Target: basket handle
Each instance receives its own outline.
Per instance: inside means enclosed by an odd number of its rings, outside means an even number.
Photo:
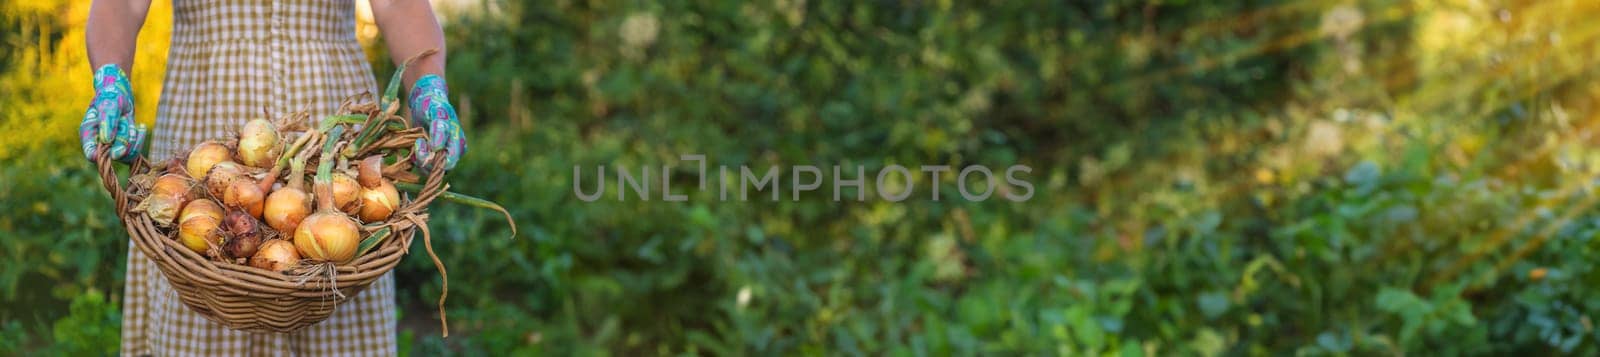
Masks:
[[[93,161],[97,167],[104,189],[108,192],[115,203],[117,215],[121,218],[127,210],[128,198],[114,167],[115,160],[110,159],[109,145],[99,145],[95,152]],[[146,165],[146,161],[140,156],[130,166],[130,174],[137,172]]]
[[[399,210],[412,212],[425,213],[427,209],[427,205],[434,199],[447,190],[448,186],[443,179],[445,175],[444,164],[444,155],[436,155],[426,162],[427,166],[433,168],[427,174],[423,183],[422,187],[409,205],[403,207]]]

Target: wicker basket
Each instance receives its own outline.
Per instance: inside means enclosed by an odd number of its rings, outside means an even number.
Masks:
[[[124,188],[103,145],[95,160],[104,186],[115,202],[117,214],[123,222],[133,243],[155,264],[177,292],[181,301],[192,310],[210,320],[236,330],[260,332],[287,332],[294,331],[327,319],[341,303],[356,295],[377,279],[394,268],[406,253],[418,227],[427,224],[426,205],[443,191],[443,169],[430,172],[421,192],[408,201],[403,198],[401,208],[385,223],[391,228],[392,236],[370,251],[348,263],[338,266],[335,273],[311,272],[304,266],[285,272],[268,271],[247,265],[213,261],[187,248],[167,234],[163,234],[146,215],[130,212],[131,204],[143,198],[144,192],[133,192],[133,187]],[[130,165],[130,175],[150,172],[152,168],[142,158]]]

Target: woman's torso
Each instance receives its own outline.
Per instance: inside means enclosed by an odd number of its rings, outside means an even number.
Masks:
[[[226,137],[246,120],[259,117],[276,118],[295,111],[308,111],[315,117],[331,114],[344,98],[377,90],[371,69],[356,34],[354,0],[174,0],[174,21],[166,75],[159,103],[151,153],[155,160],[164,160],[206,140]]]

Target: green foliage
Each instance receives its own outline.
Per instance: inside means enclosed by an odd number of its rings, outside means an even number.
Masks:
[[[55,323],[53,338],[60,353],[68,355],[116,355],[119,344],[120,312],[115,301],[108,301],[103,293],[91,290],[72,299],[68,315]]]
[[[98,175],[69,150],[32,152],[27,159],[0,164],[0,181],[4,181],[7,189],[0,192],[0,254],[7,267],[0,272],[0,310],[0,320],[6,321],[7,336],[13,332],[51,336],[50,324],[56,323],[55,336],[111,338],[107,340],[86,340],[80,345],[57,345],[64,348],[86,348],[90,351],[101,351],[105,341],[116,342],[118,294],[107,295],[101,292],[120,290],[128,243],[120,222],[109,209],[111,201],[100,187]],[[34,338],[4,338],[12,343],[25,343]]]
[[[409,257],[398,270],[404,350],[415,355],[597,354],[1170,355],[1597,353],[1591,311],[1600,311],[1593,178],[1600,166],[1592,141],[1596,47],[1583,20],[1600,9],[1575,1],[1480,5],[1372,0],[1352,2],[836,2],[826,1],[622,3],[491,1],[462,6],[447,22],[451,92],[469,130],[470,152],[450,176],[455,190],[504,203],[521,224],[522,236],[511,240],[498,214],[442,203],[432,210],[433,243],[450,271],[451,338],[439,339],[433,309],[443,286],[430,260]],[[26,145],[0,167],[0,252],[16,267],[3,270],[0,353],[38,350],[69,341],[99,352],[108,333],[86,324],[113,324],[116,292],[126,245],[91,170],[76,159],[66,132]],[[954,177],[918,176],[908,202],[833,202],[828,188],[791,200],[718,201],[715,192],[685,189],[698,173],[682,154],[704,154],[716,166],[864,165],[870,174],[887,165],[1031,165],[1036,194],[1030,202],[960,200]],[[614,189],[596,203],[575,199],[571,171],[596,166],[666,169],[688,202],[618,200]],[[25,84],[9,71],[0,89]],[[926,198],[936,184],[944,200]]]

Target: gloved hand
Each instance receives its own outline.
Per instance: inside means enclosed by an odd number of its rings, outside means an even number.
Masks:
[[[147,128],[134,122],[134,104],[130,85],[126,74],[114,64],[108,64],[101,67],[95,72],[94,79],[96,94],[85,114],[80,126],[80,141],[86,158],[93,161],[96,149],[102,144],[110,144],[110,158],[123,162],[130,162],[137,158],[144,143]]]
[[[441,153],[445,155],[444,164],[446,170],[452,169],[466,150],[466,141],[455,110],[448,101],[447,88],[442,78],[436,75],[430,74],[417,79],[410,93],[410,106],[413,120],[427,129],[428,139],[419,139],[415,144],[412,157],[415,164],[425,170],[431,170],[431,167],[424,167],[433,156]]]

